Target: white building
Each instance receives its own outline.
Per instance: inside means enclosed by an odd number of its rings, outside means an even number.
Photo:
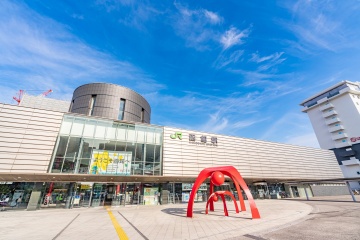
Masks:
[[[333,150],[336,156],[345,178],[360,177],[360,164],[359,160],[360,156],[360,88],[358,82],[343,81],[335,85],[320,92],[305,100],[300,104],[304,107],[301,111],[308,114],[319,143],[321,148]],[[360,188],[359,182],[352,182],[351,187],[356,189]]]
[[[34,106],[19,106],[0,104],[0,194],[14,196],[23,195],[29,209],[37,208],[40,199],[41,207],[60,206],[69,207],[72,198],[77,199],[79,206],[142,204],[148,205],[156,204],[157,198],[153,198],[160,190],[162,203],[181,201],[186,202],[193,183],[203,168],[230,165],[236,167],[246,182],[255,198],[268,198],[317,196],[346,194],[349,189],[342,183],[330,186],[298,183],[304,181],[311,183],[332,179],[342,179],[342,174],[333,152],[329,150],[262,141],[184,129],[149,124],[151,110],[145,99],[131,90],[110,84],[95,83],[76,88],[69,112],[65,110],[44,109],[44,105]],[[206,201],[207,186],[205,183],[197,194],[197,201]],[[223,187],[228,189],[233,188],[231,181],[227,181]]]

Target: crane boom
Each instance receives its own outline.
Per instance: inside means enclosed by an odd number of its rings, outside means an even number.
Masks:
[[[19,93],[17,93],[18,97],[14,96],[13,98],[17,103],[17,105],[19,105],[22,99],[23,93],[24,95],[24,90],[19,90]]]
[[[52,89],[50,89],[46,91],[41,94],[41,96],[44,96],[45,97],[52,92]]]
[[[25,92],[25,90],[18,90],[20,91],[16,94],[18,95],[13,97],[13,98],[17,103],[17,105],[20,105],[21,102],[24,94]],[[40,94],[39,96],[44,97],[45,97],[52,92],[53,92],[52,89],[50,89]],[[34,90],[27,90],[30,91],[36,91]]]

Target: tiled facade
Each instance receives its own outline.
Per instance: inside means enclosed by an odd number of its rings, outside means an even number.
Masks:
[[[244,178],[257,180],[268,179],[276,179],[281,181],[288,180],[341,178],[342,174],[335,157],[332,151],[307,147],[242,138],[201,132],[167,127],[164,127],[164,133],[163,174],[166,176],[195,176],[203,169],[207,167],[230,165],[237,168]],[[181,133],[181,138],[170,138],[175,133]],[[206,136],[206,143],[200,141],[202,136]],[[191,133],[196,139],[191,141],[189,137]],[[216,139],[216,144],[211,143],[211,138]]]
[[[100,83],[84,84],[76,89],[75,89],[72,100],[71,112],[80,114],[89,115],[89,110],[92,96],[96,96],[96,99],[92,115],[94,116],[98,116],[110,119],[116,119],[128,121],[150,123],[151,108],[147,101],[139,94],[128,88],[114,84]],[[124,119],[118,119],[121,98],[126,101],[125,106]],[[143,117],[141,116],[143,110]]]
[[[33,108],[9,105],[5,104],[0,104],[0,172],[39,173],[46,173],[48,169],[50,161],[63,116],[63,112],[58,112]]]

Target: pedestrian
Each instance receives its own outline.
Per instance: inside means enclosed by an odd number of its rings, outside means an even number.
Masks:
[[[18,199],[16,200],[17,204],[17,208],[18,207],[21,205],[22,201],[22,196],[20,195]]]

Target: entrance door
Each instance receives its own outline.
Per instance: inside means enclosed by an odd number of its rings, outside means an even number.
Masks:
[[[104,206],[111,206],[112,204],[112,202],[115,195],[116,197],[116,188],[114,184],[107,184],[106,187],[104,198]]]
[[[125,204],[129,205],[137,205],[141,204],[142,199],[141,198],[141,184],[139,183],[128,183],[126,184],[125,199]]]
[[[93,187],[93,191],[92,202],[91,206],[93,207],[102,206],[104,205],[105,194],[106,192],[106,186],[108,185],[101,183],[95,183]]]

